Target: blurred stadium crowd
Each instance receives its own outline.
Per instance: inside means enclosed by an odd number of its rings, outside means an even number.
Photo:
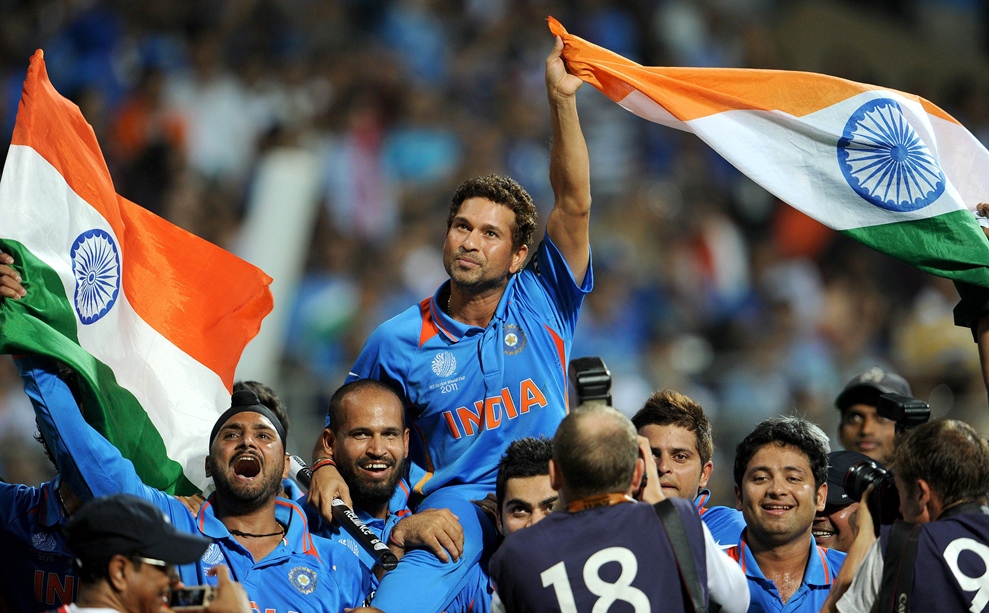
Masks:
[[[54,86],[78,104],[97,133],[119,193],[214,243],[231,249],[246,214],[258,162],[274,149],[299,148],[315,153],[321,173],[321,206],[291,314],[278,386],[298,423],[321,423],[327,394],[337,387],[374,326],[431,293],[446,278],[439,253],[451,191],[463,178],[493,172],[513,176],[533,195],[544,217],[553,202],[547,176],[550,128],[544,102],[543,61],[552,43],[544,17],[557,16],[571,32],[647,65],[727,66],[810,70],[890,86],[922,95],[950,112],[989,146],[989,11],[980,0],[862,0],[853,2],[762,0],[224,0],[149,2],[72,0],[0,0],[0,138],[9,140],[28,57],[42,47]],[[674,388],[700,401],[716,428],[716,465],[728,466],[736,442],[764,417],[795,411],[835,435],[838,416],[832,401],[849,378],[876,363],[907,376],[917,396],[930,401],[935,418],[952,417],[989,431],[975,345],[968,330],[952,326],[953,285],[892,261],[804,217],[750,182],[694,137],[637,119],[586,86],[579,106],[591,156],[595,290],[584,304],[572,356],[600,355],[613,372],[615,405],[631,415],[655,388]],[[48,467],[35,457],[33,414],[12,364],[0,364],[0,471],[12,482],[39,483]],[[727,500],[729,471],[715,471],[725,482],[712,484],[716,501]]]

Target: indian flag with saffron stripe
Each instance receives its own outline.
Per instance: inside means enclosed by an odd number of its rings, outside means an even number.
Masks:
[[[989,289],[989,243],[972,214],[978,203],[989,201],[989,152],[974,136],[946,112],[919,96],[820,74],[772,70],[668,67],[644,67],[568,33],[558,21],[549,17],[550,30],[565,41],[563,56],[568,70],[628,110],[649,121],[693,133],[766,190],[816,220],[867,245],[928,272]]]
[[[28,296],[0,302],[0,351],[11,354],[32,353],[50,356],[70,365],[79,375],[87,419],[131,460],[145,483],[172,493],[192,493],[205,481],[204,466],[208,434],[216,418],[228,407],[235,369],[243,349],[271,309],[270,278],[259,269],[173,225],[116,194],[95,135],[77,107],[56,92],[48,78],[40,49],[31,59],[0,187],[0,248],[13,256]]]

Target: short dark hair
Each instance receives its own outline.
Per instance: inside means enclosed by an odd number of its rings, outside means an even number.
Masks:
[[[913,493],[918,479],[924,479],[940,499],[942,507],[983,498],[989,493],[989,444],[968,424],[955,420],[936,420],[928,422],[906,432],[898,442],[895,452],[895,471]]]
[[[257,397],[260,404],[271,410],[281,422],[286,438],[289,430],[289,418],[287,408],[281,400],[273,390],[265,384],[255,381],[239,381],[234,383],[233,392],[246,390],[254,392]],[[287,440],[282,442],[287,445]]]
[[[343,385],[335,391],[329,402],[328,408],[329,426],[332,431],[336,432],[342,420],[341,412],[343,399],[349,394],[369,390],[377,390],[392,394],[399,400],[403,407],[401,412],[402,427],[405,428],[405,416],[403,395],[395,386],[387,382],[374,379],[359,379]]]
[[[515,213],[515,221],[512,230],[512,238],[513,248],[517,250],[523,246],[530,246],[538,220],[537,210],[530,195],[513,179],[498,175],[489,175],[469,179],[460,184],[453,195],[447,222],[448,230],[451,226],[465,200],[476,197],[484,198],[507,207]]]
[[[685,395],[670,389],[664,389],[653,394],[631,419],[637,431],[648,425],[666,426],[671,425],[683,428],[695,434],[697,450],[702,466],[712,459],[714,449],[712,428],[700,405]]]
[[[757,425],[755,429],[737,445],[734,466],[734,474],[735,484],[740,487],[749,463],[758,450],[769,443],[782,447],[794,447],[803,453],[807,458],[814,476],[816,487],[820,487],[827,480],[828,456],[830,449],[829,439],[820,427],[806,420],[793,416],[778,416],[766,420]]]
[[[553,439],[553,459],[560,469],[571,496],[578,498],[607,493],[627,491],[630,486],[639,452],[636,432],[630,420],[615,409],[605,405],[590,403],[577,408],[563,419]],[[604,417],[612,423],[600,424],[592,430],[581,423],[592,417]]]
[[[496,497],[499,510],[505,499],[508,481],[517,478],[525,478],[545,475],[549,474],[548,462],[553,456],[553,441],[544,437],[526,437],[516,440],[511,443],[500,460],[496,484]]]

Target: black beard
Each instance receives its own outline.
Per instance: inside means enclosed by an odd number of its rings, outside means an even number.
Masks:
[[[404,460],[399,462],[393,467],[394,471],[390,479],[382,482],[376,482],[368,481],[358,470],[356,463],[338,463],[337,468],[349,488],[354,507],[364,509],[365,511],[386,505],[390,500],[404,471]]]
[[[259,486],[248,489],[237,486],[227,477],[227,473],[219,469],[211,456],[209,462],[217,497],[217,502],[223,507],[225,514],[240,515],[247,514],[258,510],[271,503],[281,491],[281,471],[274,471],[261,482]]]

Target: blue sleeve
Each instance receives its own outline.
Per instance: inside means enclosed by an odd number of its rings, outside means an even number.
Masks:
[[[741,511],[724,506],[708,507],[701,516],[702,521],[706,524],[714,539],[720,547],[725,548],[738,543],[745,524]]]
[[[93,497],[119,493],[127,493],[147,499],[163,509],[167,508],[167,495],[143,484],[130,461],[123,457],[115,447],[87,423],[67,384],[57,375],[54,363],[51,359],[33,355],[15,357],[27,395],[33,404],[40,429],[53,454],[60,472],[72,490],[83,500]]]
[[[525,293],[531,306],[538,309],[540,300],[535,294],[542,294],[552,308],[542,315],[552,317],[559,326],[558,332],[566,338],[572,337],[584,296],[593,289],[593,273],[590,261],[582,284],[578,285],[565,259],[548,235],[545,235],[534,256],[527,265],[520,278]]]

